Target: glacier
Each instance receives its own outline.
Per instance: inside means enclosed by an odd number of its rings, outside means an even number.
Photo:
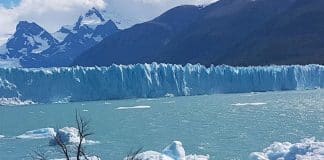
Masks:
[[[103,100],[133,98],[146,98],[163,97],[167,95],[182,96],[222,93],[233,93],[256,92],[312,89],[323,88],[324,84],[324,66],[320,65],[307,65],[275,66],[233,67],[224,65],[207,67],[198,64],[194,65],[190,64],[185,65],[163,64],[154,63],[150,64],[120,65],[112,65],[108,67],[83,67],[47,68],[28,69],[24,68],[0,68],[0,99],[13,100],[13,105],[20,102],[37,103],[43,103],[66,102]]]

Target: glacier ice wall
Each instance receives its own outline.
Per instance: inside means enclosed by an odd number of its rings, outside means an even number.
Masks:
[[[82,67],[60,68],[33,69],[5,68],[0,68],[0,98],[17,98],[23,101],[28,100],[35,102],[45,103],[63,101],[79,101],[134,98],[159,97],[169,94],[177,96],[222,93],[253,92],[287,90],[323,88],[324,84],[324,66],[318,65],[311,65],[301,66],[297,65],[291,66],[244,67],[216,66],[207,67],[200,65],[193,65],[189,64],[184,66],[179,65],[151,63],[153,64],[119,65],[113,65],[109,67]]]

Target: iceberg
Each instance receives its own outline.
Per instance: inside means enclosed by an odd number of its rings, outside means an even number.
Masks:
[[[73,127],[65,127],[63,128],[58,130],[55,134],[58,138],[59,136],[61,141],[62,140],[63,143],[68,144],[75,144],[79,143],[80,139],[78,133],[78,129],[77,129]],[[56,142],[53,137],[52,138],[49,143],[49,144],[53,146],[56,145],[57,145]]]
[[[233,106],[254,106],[265,105],[268,103],[259,102],[256,102],[252,103],[238,103],[230,104]]]
[[[82,157],[79,159],[83,160],[101,160],[99,157],[95,156],[91,156],[86,158]],[[66,158],[59,158],[57,159],[50,159],[53,160],[66,160]],[[77,160],[77,158],[75,157],[71,157],[70,160]]]
[[[142,153],[137,154],[133,159],[140,160],[208,160],[210,156],[206,155],[190,155],[186,156],[186,154],[182,144],[180,141],[174,141],[164,149],[163,150],[161,153],[154,151],[146,151]],[[131,157],[127,157],[123,159],[125,160],[133,158]]]
[[[66,127],[59,129],[55,134],[55,135],[60,137],[60,138],[64,144],[78,144],[80,140],[79,133],[78,134],[78,129],[73,127]],[[100,143],[101,142],[97,141],[83,139],[83,143],[86,145],[91,145]],[[58,145],[52,136],[49,142],[50,145],[53,146]]]
[[[302,140],[300,141],[302,142],[293,144],[289,142],[275,142],[261,152],[252,152],[250,156],[252,160],[323,160],[324,158],[324,142],[316,141],[315,138],[307,138]]]
[[[21,139],[38,139],[51,138],[56,135],[56,133],[54,129],[55,128],[42,128],[40,129],[34,130],[25,132],[25,133],[16,137],[16,138]]]
[[[23,68],[0,68],[0,98],[13,99],[18,99],[22,102],[44,103],[65,102],[105,100],[115,99],[136,98],[148,98],[165,97],[166,95],[179,96],[184,96],[208,94],[223,93],[243,93],[273,91],[315,89],[324,87],[324,66],[320,65],[307,65],[275,66],[233,67],[224,65],[207,67],[198,64],[196,65],[188,64],[184,66],[180,65],[151,63],[153,64],[119,65],[114,65],[107,67],[82,67],[50,68],[27,69]]]
[[[49,144],[52,146],[57,145],[55,140],[54,139],[55,136],[59,136],[63,143],[68,144],[75,144],[79,143],[79,138],[80,140],[78,133],[78,129],[73,127],[66,127],[62,128],[57,130],[57,131],[53,128],[44,128],[28,131],[21,135],[15,137],[18,139],[50,139]],[[84,139],[83,142],[87,145],[91,145],[100,143],[101,142],[90,140],[88,140]],[[1,139],[1,134],[0,137]]]
[[[115,109],[118,110],[122,110],[135,109],[149,109],[152,107],[150,106],[135,106],[133,107],[119,107]]]

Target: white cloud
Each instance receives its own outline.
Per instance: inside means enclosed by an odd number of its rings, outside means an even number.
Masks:
[[[41,26],[47,29],[48,31],[53,32],[59,28],[63,24],[69,24],[74,22],[80,14],[86,12],[89,8],[94,7],[100,8],[102,9],[106,7],[106,3],[102,0],[22,0],[18,5],[10,9],[0,6],[0,24],[1,28],[0,33],[0,40],[4,39],[14,32],[16,26],[19,21],[24,20],[36,22]]]
[[[155,17],[169,9],[176,6],[187,4],[199,5],[200,4],[206,4],[217,1],[218,0],[106,0],[108,4],[108,8],[108,9],[117,10],[122,14],[132,16],[136,16],[140,18],[150,18]],[[111,8],[109,8],[110,5]]]
[[[78,17],[89,9],[93,7],[106,10],[106,17],[111,18],[122,23],[120,26],[124,28],[137,23],[149,20],[161,14],[167,10],[173,7],[184,4],[196,4],[194,5],[210,3],[217,0],[22,0],[18,5],[10,9],[0,6],[0,44],[3,43],[6,38],[15,31],[15,27],[18,22],[22,20],[32,21],[35,22],[46,29],[50,32],[54,32],[63,25],[74,23]]]

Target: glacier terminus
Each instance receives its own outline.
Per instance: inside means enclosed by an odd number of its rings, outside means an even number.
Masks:
[[[31,104],[32,103],[50,103],[103,100],[115,99],[138,98],[150,98],[168,96],[185,96],[209,94],[222,93],[235,93],[256,92],[312,89],[323,88],[324,84],[324,66],[320,65],[306,65],[280,66],[248,67],[214,66],[207,67],[198,64],[196,65],[188,64],[184,66],[180,65],[151,63],[153,64],[119,65],[114,65],[107,67],[92,67],[46,68],[31,69],[21,68],[0,68],[0,92],[3,105]]]

